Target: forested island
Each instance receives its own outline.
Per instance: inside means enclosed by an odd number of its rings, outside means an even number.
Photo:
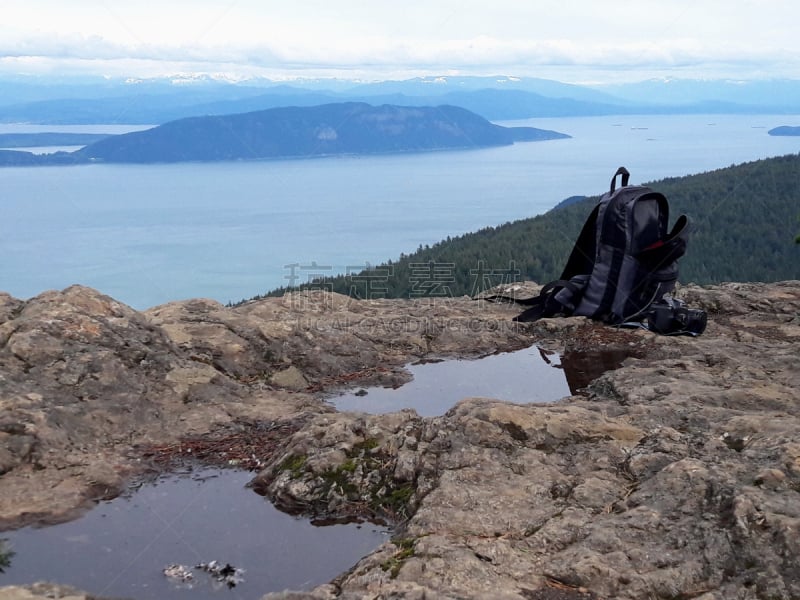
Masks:
[[[74,152],[60,152],[42,155],[6,150],[0,152],[0,165],[46,165],[96,163],[160,163],[295,158],[350,154],[356,155],[419,152],[501,146],[523,141],[536,141],[569,138],[566,134],[529,127],[503,127],[465,109],[447,105],[434,107],[374,106],[365,103],[350,102],[308,107],[285,107],[232,115],[191,117],[169,122],[151,129],[107,137]]]

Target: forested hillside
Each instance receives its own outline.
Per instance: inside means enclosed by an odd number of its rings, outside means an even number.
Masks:
[[[774,281],[800,278],[800,247],[794,243],[800,214],[800,155],[789,155],[734,166],[706,173],[652,182],[647,184],[666,195],[671,205],[670,226],[680,214],[688,214],[693,226],[687,253],[680,261],[680,282],[706,284],[727,281]],[[493,285],[524,279],[545,282],[558,277],[583,223],[599,196],[558,207],[540,216],[485,229],[434,244],[354,276],[343,276],[313,285],[361,297],[408,297],[474,294]]]

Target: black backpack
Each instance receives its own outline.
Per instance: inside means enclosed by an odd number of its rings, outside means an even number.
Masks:
[[[579,315],[616,325],[648,319],[652,304],[669,304],[672,315],[683,303],[664,296],[675,288],[678,274],[677,260],[685,253],[690,222],[684,214],[679,217],[672,230],[668,232],[669,206],[666,197],[648,187],[628,185],[630,173],[621,166],[612,178],[609,192],[603,195],[586,221],[559,280],[546,284],[536,298],[516,301],[531,306],[513,320],[518,321],[534,321],[542,317]],[[617,176],[621,176],[621,186],[616,188]],[[703,313],[702,327],[698,333],[705,329],[705,317]]]

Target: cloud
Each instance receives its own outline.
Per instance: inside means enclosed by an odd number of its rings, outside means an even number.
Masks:
[[[91,60],[132,59],[161,61],[250,63],[263,66],[280,62],[292,65],[310,64],[330,67],[368,65],[451,65],[456,66],[522,64],[542,65],[631,66],[650,65],[654,66],[725,61],[763,62],[775,57],[776,53],[767,49],[703,44],[693,40],[679,40],[652,42],[590,43],[571,40],[504,40],[483,36],[468,39],[434,40],[371,38],[339,40],[333,39],[316,41],[312,44],[298,42],[216,46],[156,44],[118,44],[98,36],[64,35],[43,35],[22,39],[4,35],[0,41],[0,57],[37,57],[55,59],[65,58]]]
[[[649,41],[593,41],[589,39],[509,39],[486,35],[461,38],[436,39],[386,35],[294,37],[288,33],[266,37],[266,41],[217,44],[132,42],[113,41],[97,34],[26,32],[0,26],[0,64],[10,69],[15,65],[36,65],[43,70],[69,64],[74,69],[104,68],[122,72],[125,68],[133,69],[129,76],[145,76],[156,71],[162,72],[177,68],[204,71],[223,68],[243,73],[283,71],[287,73],[356,71],[371,72],[419,71],[432,73],[453,72],[492,74],[500,72],[523,75],[536,73],[542,69],[621,70],[663,72],[672,69],[720,71],[739,65],[773,74],[779,68],[789,73],[798,68],[800,62],[795,53],[782,48],[740,40],[723,43],[684,38],[661,39]]]

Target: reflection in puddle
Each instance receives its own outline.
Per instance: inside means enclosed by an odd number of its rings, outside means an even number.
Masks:
[[[632,355],[630,350],[621,349],[611,350],[606,349],[601,351],[567,351],[561,358],[561,362],[570,390],[575,393],[587,387],[592,381],[608,371],[615,370],[621,366],[624,360]]]
[[[355,391],[328,399],[339,411],[359,411],[377,414],[397,411],[406,408],[412,408],[422,416],[434,416],[443,414],[460,400],[470,397],[486,397],[517,403],[537,403],[554,401],[571,394],[558,354],[545,352],[534,346],[519,351],[498,354],[472,360],[446,360],[434,363],[414,364],[407,367],[413,375],[412,381],[395,389],[378,387]]]
[[[309,521],[285,515],[244,485],[252,479],[252,473],[232,470],[199,470],[190,477],[173,475],[144,486],[129,497],[104,502],[76,521],[39,529],[31,528],[0,533],[14,552],[10,567],[0,577],[0,586],[31,583],[44,580],[71,585],[98,595],[133,598],[137,600],[162,599],[257,599],[267,592],[287,589],[306,590],[335,578],[389,538],[389,531],[370,524],[315,527]],[[193,566],[214,560],[243,569],[242,583],[231,589]],[[162,571],[171,564],[188,565],[193,579],[182,583],[166,578]]]

